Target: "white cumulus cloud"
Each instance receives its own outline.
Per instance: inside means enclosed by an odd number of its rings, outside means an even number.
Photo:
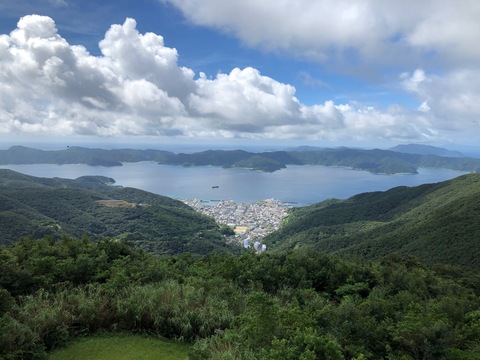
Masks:
[[[174,126],[172,119],[184,115],[186,111],[182,102],[195,87],[192,71],[178,66],[176,50],[164,46],[162,37],[151,33],[139,34],[134,20],[128,18],[123,25],[113,25],[100,44],[103,56],[92,56],[83,46],[72,46],[58,34],[53,19],[44,16],[32,15],[21,19],[12,34],[0,36],[0,105],[3,111],[1,118],[5,131],[32,132],[40,131],[67,134],[92,134],[107,135],[130,134],[168,134]]]
[[[31,15],[20,19],[16,28],[9,34],[0,35],[0,134],[33,134],[118,136],[139,135],[231,138],[349,140],[421,140],[437,137],[436,127],[441,126],[446,130],[459,127],[463,118],[467,119],[472,129],[477,124],[480,112],[478,98],[480,91],[478,82],[472,81],[465,87],[469,79],[479,78],[478,70],[450,72],[445,78],[436,77],[423,70],[403,74],[400,80],[408,91],[415,94],[424,105],[415,111],[395,105],[383,110],[357,103],[338,104],[329,99],[320,104],[306,105],[297,98],[295,87],[261,74],[259,70],[250,67],[233,69],[228,73],[219,73],[211,79],[201,72],[198,76],[190,69],[178,65],[178,50],[164,46],[163,36],[152,33],[141,34],[137,29],[135,19],[126,19],[122,25],[111,25],[100,44],[101,56],[91,55],[85,47],[68,43],[58,32],[54,21],[47,16]],[[342,3],[347,9],[346,18],[357,18],[370,8],[371,1],[350,9],[347,2]],[[336,35],[347,43],[354,34],[345,29]],[[305,3],[301,2],[291,5],[292,14]],[[458,121],[458,125],[447,121],[445,114]],[[296,39],[294,33],[284,39],[287,43]],[[282,12],[285,2],[279,2],[277,12]],[[365,20],[364,27],[370,27],[373,20]],[[195,1],[184,1],[185,5],[195,5]]]
[[[295,97],[295,89],[290,85],[283,84],[260,74],[258,70],[251,68],[240,69],[236,68],[228,74],[218,74],[216,78],[212,80],[207,79],[203,73],[197,81],[198,88],[195,93],[191,94],[190,104],[192,111],[208,119],[212,126],[225,127],[246,132],[261,132],[265,126],[274,125],[280,125],[294,121],[299,116],[300,103]]]
[[[415,94],[422,103],[419,109],[430,114],[435,121],[436,126],[450,130],[463,130],[469,132],[478,132],[480,128],[480,70],[466,68],[453,70],[441,76],[435,75],[427,75],[423,70],[417,69],[411,74],[402,74],[403,82],[405,89]]]

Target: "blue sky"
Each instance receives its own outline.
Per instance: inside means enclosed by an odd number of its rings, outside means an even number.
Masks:
[[[53,141],[151,143],[284,144],[386,146],[411,142],[441,145],[456,144],[477,145],[480,132],[480,51],[476,43],[480,35],[480,2],[473,0],[405,0],[319,1],[299,0],[272,2],[222,0],[141,0],[135,1],[49,0],[19,1],[0,3],[0,73],[0,139],[4,142]]]

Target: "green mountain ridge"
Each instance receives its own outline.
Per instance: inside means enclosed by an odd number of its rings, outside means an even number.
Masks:
[[[121,166],[123,162],[154,161],[161,164],[188,166],[218,166],[228,168],[244,168],[268,172],[273,172],[284,168],[289,165],[318,165],[344,167],[367,171],[377,174],[392,174],[405,173],[416,174],[419,167],[444,168],[469,172],[474,171],[480,171],[480,159],[465,157],[453,157],[427,153],[423,154],[374,149],[370,150],[346,148],[337,148],[313,149],[309,151],[302,151],[298,150],[286,151],[250,152],[242,150],[210,150],[194,153],[176,153],[160,150],[116,149],[112,150],[72,147],[62,150],[40,150],[19,146],[14,146],[7,150],[0,150],[0,164],[75,164],[80,163],[95,166]]]
[[[170,155],[160,162],[171,165],[198,166],[211,165],[215,166],[247,168],[269,172],[280,170],[289,165],[318,165],[344,167],[367,171],[378,174],[392,174],[405,173],[416,174],[419,167],[445,168],[463,171],[480,171],[480,159],[461,157],[446,157],[429,154],[411,154],[377,149],[369,150],[345,148],[336,148],[334,149],[326,149],[306,151],[278,151],[255,153],[237,150],[232,151],[218,150],[212,150],[190,154],[176,154]]]
[[[184,252],[205,253],[212,251],[231,251],[220,234],[218,225],[211,219],[198,213],[183,203],[176,200],[137,189],[112,186],[114,179],[100,176],[84,176],[74,180],[55,178],[38,178],[3,169],[0,173],[0,244],[11,244],[23,236],[31,236],[38,238],[48,235],[56,237],[67,235],[80,237],[86,235],[95,239],[106,237],[127,240],[136,247],[162,254],[172,254]],[[108,206],[98,201],[119,200],[124,202],[114,202]]]
[[[12,164],[85,164],[95,166],[122,166],[122,162],[158,161],[162,161],[166,157],[173,154],[167,151],[159,150],[114,149],[110,150],[100,149],[96,148],[92,149],[88,148],[73,146],[63,150],[42,150],[30,148],[22,146],[13,146],[7,150],[0,150],[0,164],[6,165]]]
[[[346,200],[330,200],[302,208],[294,209],[282,228],[265,239],[267,244],[276,251],[288,249],[309,249],[325,252],[376,259],[393,252],[417,256],[427,264],[444,263],[480,268],[480,262],[480,190],[480,174],[474,173],[436,184],[427,184],[415,187],[397,187],[384,192],[375,192],[359,194]]]

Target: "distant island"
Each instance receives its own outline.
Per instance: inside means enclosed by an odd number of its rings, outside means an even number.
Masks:
[[[421,144],[402,144],[391,148],[389,150],[397,152],[413,154],[432,155],[436,155],[446,157],[465,157],[465,155],[458,151],[454,151],[439,147]]]
[[[72,146],[62,150],[43,150],[31,148],[23,146],[13,146],[6,150],[0,150],[0,164],[4,165],[13,164],[84,164],[94,166],[122,166],[122,162],[159,161],[164,156],[171,154],[170,152],[159,150],[116,149],[112,150]]]
[[[194,153],[177,153],[161,150],[116,149],[110,150],[79,147],[69,147],[63,150],[52,150],[48,151],[19,146],[14,146],[6,150],[0,150],[0,165],[17,164],[85,164],[95,166],[121,166],[125,162],[153,161],[162,164],[186,166],[216,166],[228,168],[244,168],[258,171],[271,172],[278,171],[290,165],[319,165],[341,167],[367,171],[376,174],[416,174],[419,167],[436,168],[443,168],[469,172],[480,171],[480,159],[465,157],[460,153],[430,146],[409,144],[396,147],[389,150],[374,149],[370,150],[343,147],[335,148],[321,148],[303,147],[285,151],[251,152],[240,150],[210,150]]]

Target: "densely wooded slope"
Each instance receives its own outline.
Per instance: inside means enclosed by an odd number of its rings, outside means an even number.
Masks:
[[[397,187],[384,192],[375,192],[359,194],[346,200],[330,200],[310,206],[294,209],[281,230],[270,235],[266,241],[270,247],[277,250],[298,248],[313,249],[319,251],[353,255],[369,258],[377,258],[392,252],[415,255],[427,263],[446,263],[469,266],[480,269],[480,174],[472,173],[449,181],[412,187]]]
[[[324,254],[297,251],[281,254],[211,254],[200,258],[189,255],[155,257],[146,252],[134,251],[121,242],[104,240],[93,242],[65,237],[58,241],[48,238],[38,240],[24,239],[8,248],[0,248],[0,359],[46,359],[46,352],[63,346],[76,338],[98,332],[130,332],[194,343],[190,360],[222,359],[277,360],[320,359],[331,360],[354,359],[360,360],[393,359],[418,360],[433,359],[460,360],[477,359],[480,348],[480,279],[477,272],[460,270],[452,267],[428,268],[412,257],[388,256],[377,262],[352,261]]]
[[[228,249],[216,223],[210,218],[203,216],[181,202],[173,199],[136,189],[113,186],[114,180],[98,176],[85,176],[74,180],[54,178],[39,178],[25,175],[9,170],[0,170],[0,244],[11,244],[22,236],[41,237],[47,235],[60,236],[64,234],[79,236],[87,235],[93,238],[109,237],[130,241],[137,247],[163,254],[171,254],[184,252],[205,253],[215,250],[224,252]],[[122,200],[122,202],[101,203],[100,200]]]

